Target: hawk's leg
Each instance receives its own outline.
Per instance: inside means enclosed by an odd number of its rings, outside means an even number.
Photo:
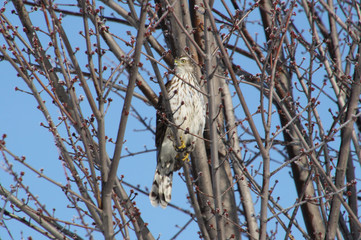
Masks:
[[[181,146],[177,147],[175,145],[175,150],[178,152],[183,152],[186,148],[186,146],[181,136],[180,137]],[[184,157],[180,160],[184,161],[187,160],[189,163],[189,154],[187,151],[184,155]],[[179,154],[177,154],[176,158],[179,158]]]

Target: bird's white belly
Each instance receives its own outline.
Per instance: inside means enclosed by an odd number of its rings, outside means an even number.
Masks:
[[[195,138],[192,134],[201,135],[203,131],[205,120],[205,106],[203,97],[198,91],[193,88],[189,86],[185,86],[186,91],[181,91],[173,97],[170,101],[172,109],[174,121],[177,126],[179,126],[178,135],[182,137],[186,144],[191,144],[194,140],[195,142]],[[185,131],[189,132],[190,134],[185,134]],[[179,104],[183,101],[184,104]]]

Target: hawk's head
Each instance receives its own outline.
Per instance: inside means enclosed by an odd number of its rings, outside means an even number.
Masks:
[[[175,59],[175,69],[177,74],[193,73],[193,65],[190,58],[186,56],[185,56]]]

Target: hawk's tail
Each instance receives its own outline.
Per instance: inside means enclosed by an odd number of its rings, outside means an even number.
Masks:
[[[159,203],[162,208],[165,208],[171,200],[172,182],[173,172],[170,172],[169,175],[162,175],[158,169],[157,167],[155,174],[151,190],[149,196],[151,203],[155,207],[159,205]]]

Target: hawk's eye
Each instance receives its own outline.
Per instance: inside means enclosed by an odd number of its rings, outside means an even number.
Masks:
[[[186,63],[186,59],[181,59],[181,63]]]

